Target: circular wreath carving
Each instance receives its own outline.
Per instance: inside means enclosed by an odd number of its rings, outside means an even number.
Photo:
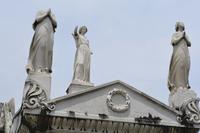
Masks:
[[[112,90],[108,93],[106,103],[107,101],[107,106],[112,110],[116,112],[123,112],[129,109],[130,107],[130,97],[125,90],[120,89],[116,89],[116,88]],[[116,104],[112,102],[112,97],[117,94],[123,96],[125,99],[125,103],[123,104]]]

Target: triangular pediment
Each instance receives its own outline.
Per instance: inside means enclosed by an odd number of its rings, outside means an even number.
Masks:
[[[58,98],[51,100],[51,102],[54,102],[56,106],[56,110],[50,113],[53,115],[59,115],[65,117],[69,116],[73,117],[82,118],[86,118],[103,119],[119,121],[134,122],[151,119],[160,121],[159,125],[180,126],[176,119],[177,112],[173,110],[168,106],[151,97],[131,86],[127,84],[120,81],[114,81],[109,83],[94,87],[86,89],[86,90],[75,93]]]

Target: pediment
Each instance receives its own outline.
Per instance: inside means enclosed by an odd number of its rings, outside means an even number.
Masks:
[[[56,106],[56,110],[50,113],[53,115],[59,115],[64,117],[69,116],[83,118],[92,118],[97,119],[103,117],[106,119],[118,121],[137,122],[138,119],[147,118],[152,117],[150,118],[160,119],[162,125],[180,126],[180,124],[176,121],[176,117],[177,113],[168,106],[147,95],[133,87],[127,84],[120,81],[114,81],[109,83],[87,89],[83,91],[68,95],[58,98],[52,100],[51,102],[54,102]]]

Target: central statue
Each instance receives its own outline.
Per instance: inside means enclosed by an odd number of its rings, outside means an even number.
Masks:
[[[176,92],[178,88],[188,89],[190,88],[189,83],[188,76],[189,78],[190,63],[190,59],[188,47],[192,46],[191,45],[191,42],[190,42],[188,37],[185,32],[185,28],[184,23],[180,22],[177,22],[175,28],[176,32],[172,35],[172,38],[171,43],[173,47],[173,53],[171,59],[169,71],[168,83],[168,87],[171,92]]]
[[[76,51],[74,63],[74,69],[73,80],[72,82],[76,84],[86,85],[90,84],[90,66],[91,54],[92,54],[89,47],[89,42],[85,35],[87,32],[87,27],[85,26],[80,27],[78,32],[78,26],[74,29],[74,33],[72,33],[73,37],[74,37],[77,50]]]

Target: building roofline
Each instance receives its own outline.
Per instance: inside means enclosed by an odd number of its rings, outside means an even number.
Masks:
[[[93,87],[91,87],[86,90],[85,90],[78,92],[70,94],[67,94],[67,95],[56,98],[49,101],[49,103],[56,103],[56,102],[71,98],[82,95],[87,93],[92,92],[104,87],[109,86],[114,84],[119,83],[127,87],[128,88],[129,88],[140,95],[141,95],[155,103],[160,105],[166,109],[171,111],[172,112],[176,114],[180,114],[180,112],[179,112],[167,105],[152,97],[143,92],[140,91],[134,87],[133,87],[130,85],[122,81],[118,80],[116,80],[103,84]]]

